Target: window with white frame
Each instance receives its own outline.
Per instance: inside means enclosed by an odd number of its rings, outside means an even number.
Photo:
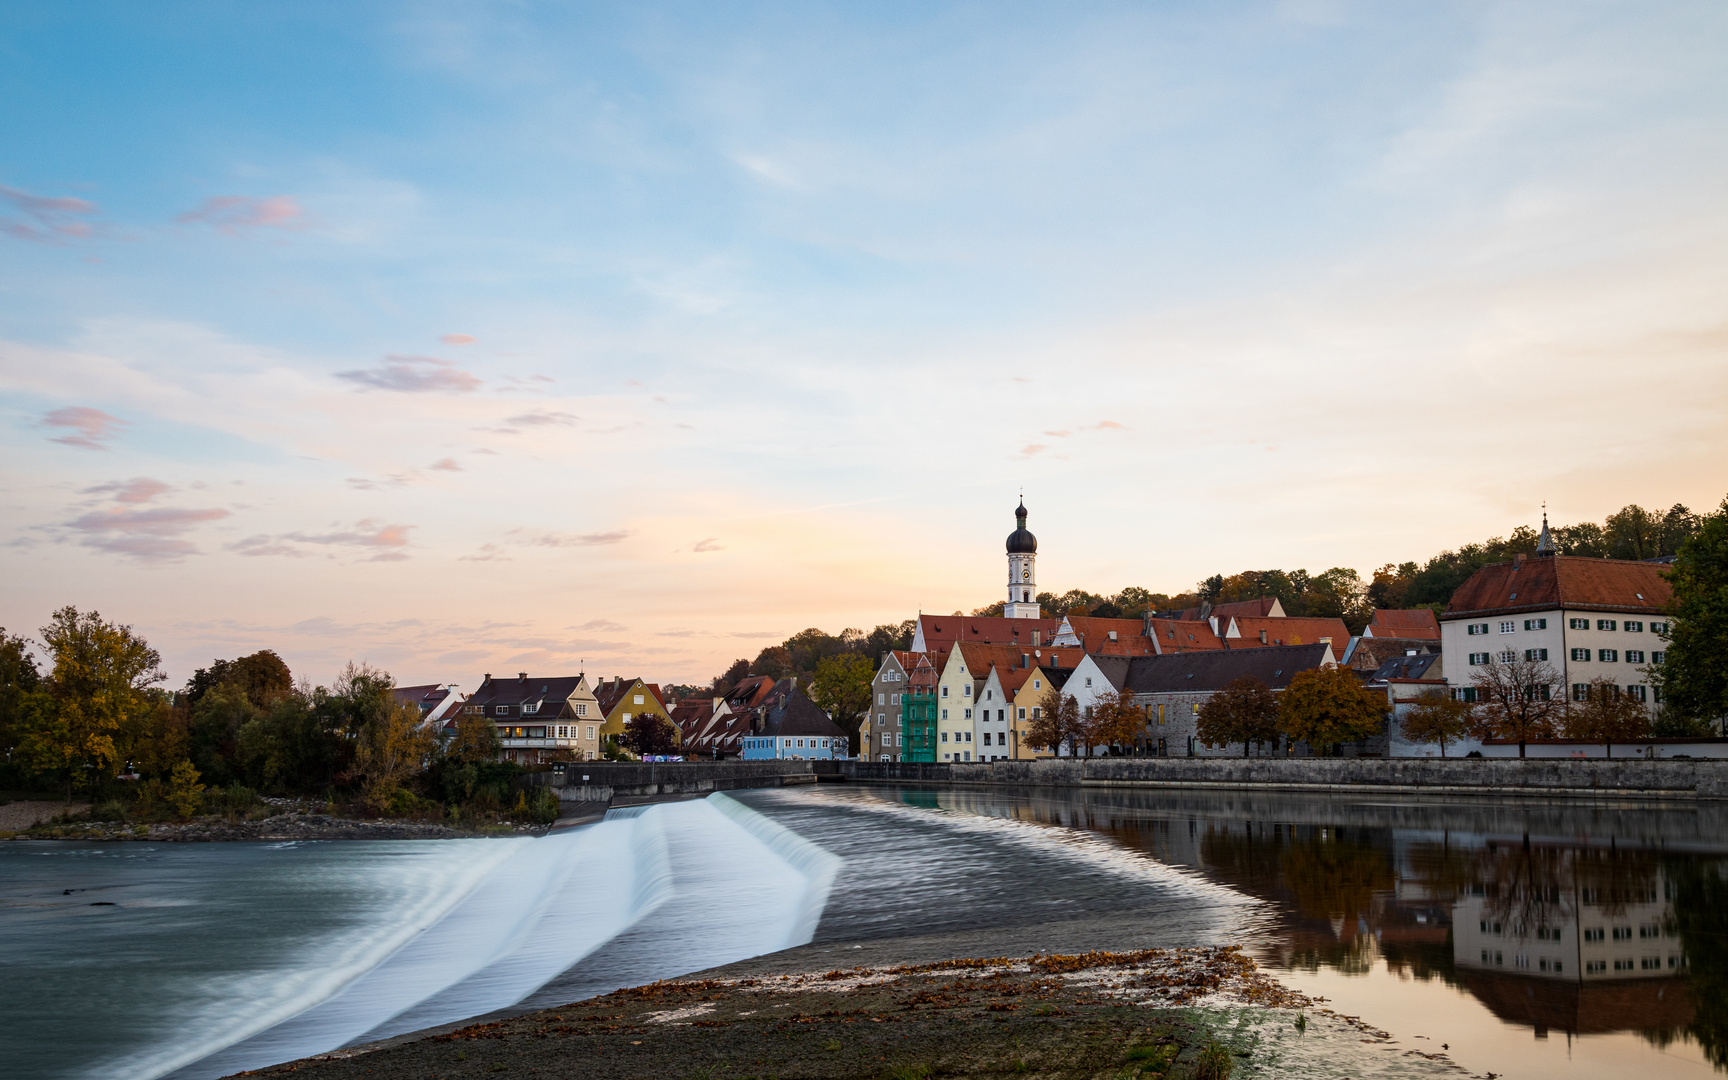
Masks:
[[[1470,666],[1484,666],[1488,664],[1490,659],[1490,654],[1486,652],[1473,652],[1468,655],[1468,662]]]
[[[1643,632],[1644,624],[1640,621],[1628,620],[1623,623],[1623,630],[1627,632]]]
[[[644,695],[634,695],[633,704],[638,705],[644,705]]]
[[[1516,632],[1516,620],[1505,620],[1499,623],[1499,631],[1502,635]]]
[[[949,732],[945,731],[941,733],[941,741],[945,743],[949,742]]]
[[[594,725],[587,725],[585,738],[589,740],[594,740],[596,736],[596,730]]]
[[[587,707],[586,703],[577,703],[575,706],[575,713],[578,718],[586,717]]]
[[[1570,659],[1575,662],[1586,662],[1590,660],[1591,656],[1591,650],[1587,648],[1574,648],[1570,650]]]
[[[1610,619],[1598,619],[1596,629],[1600,631],[1612,631],[1616,630],[1616,620]]]
[[[1650,623],[1650,632],[1661,635],[1667,635],[1669,631],[1669,623],[1658,621]]]
[[[1472,623],[1467,625],[1467,635],[1471,636],[1486,635],[1489,631],[1489,625],[1486,623]]]
[[[972,693],[972,687],[969,682],[963,685],[963,696],[971,697]]]
[[[1546,661],[1548,658],[1548,649],[1531,649],[1525,651],[1524,657],[1526,661],[1532,662],[1537,661]]]
[[[1576,702],[1586,702],[1589,698],[1589,684],[1581,683],[1575,683],[1571,685],[1572,696],[1572,700]]]
[[[504,705],[495,706],[495,715],[505,716],[509,714],[509,707]]]
[[[1547,621],[1544,617],[1537,619],[1528,619],[1524,621],[1524,627],[1525,631],[1544,630],[1547,628]]]
[[[895,705],[900,705],[900,693],[894,693],[890,695],[890,704]]]
[[[1625,655],[1625,659],[1626,663],[1639,664],[1643,663],[1645,658],[1643,650],[1626,650]]]
[[[1631,684],[1626,687],[1626,691],[1629,696],[1642,703],[1647,702],[1647,686],[1643,684]]]
[[[945,698],[945,697],[949,696],[949,688],[947,685],[943,685],[941,689],[941,696]]]
[[[522,709],[523,715],[532,715],[537,714],[539,706],[539,702],[531,702],[523,704]]]
[[[1499,655],[1499,661],[1502,663],[1510,663],[1515,662],[1517,653],[1513,650],[1503,650]]]
[[[972,719],[972,709],[969,708],[964,710],[964,714],[963,718],[968,720]]]
[[[1618,662],[1618,651],[1613,649],[1600,649],[1598,652],[1598,662]]]
[[[1588,630],[1590,627],[1590,620],[1586,618],[1571,618],[1569,621],[1569,629],[1576,630]]]
[[[941,712],[941,719],[945,721],[949,718],[949,714],[947,709],[943,709]]]
[[[1661,665],[1665,663],[1666,652],[1658,650],[1651,653],[1651,662],[1657,665]]]
[[[1034,690],[1041,690],[1041,680],[1035,679],[1034,682]]]

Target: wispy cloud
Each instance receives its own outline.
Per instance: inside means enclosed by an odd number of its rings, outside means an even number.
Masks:
[[[582,631],[605,632],[621,632],[627,630],[627,626],[605,619],[595,619],[574,628]]]
[[[374,368],[337,372],[337,377],[366,387],[404,392],[470,392],[482,386],[481,380],[469,373],[456,368],[451,362],[429,357],[389,355],[384,364]]]
[[[446,344],[454,346],[463,346],[475,343],[478,339],[470,334],[456,333],[449,333],[441,336],[439,340]]]
[[[81,198],[40,196],[0,185],[0,200],[10,204],[23,218],[0,216],[0,233],[39,243],[64,243],[69,240],[86,238],[94,232],[94,226],[84,219],[99,213],[97,205]]]
[[[146,503],[171,490],[170,486],[163,482],[147,477],[136,477],[124,482],[117,481],[82,489],[80,494],[111,494],[114,500],[121,503],[136,504]]]
[[[66,407],[49,412],[42,421],[44,426],[74,429],[77,433],[54,438],[49,441],[67,445],[98,450],[107,450],[103,443],[117,435],[122,427],[127,426],[128,422],[96,409],[88,407]]]
[[[627,531],[616,531],[580,534],[556,532],[532,532],[518,529],[509,531],[504,535],[514,537],[516,543],[534,546],[565,547],[603,546],[618,543],[632,535]]]
[[[302,544],[320,548],[352,548],[377,551],[368,561],[402,561],[409,557],[405,549],[409,544],[409,531],[416,526],[399,524],[383,524],[374,519],[363,519],[350,529],[339,529],[325,533],[292,532],[275,536],[261,534],[252,536],[227,546],[229,550],[248,556],[272,556],[303,557],[309,553]]]
[[[454,458],[447,457],[439,460],[430,465],[429,468],[436,471],[441,471],[458,472],[463,470]]]
[[[553,411],[535,411],[506,418],[504,423],[516,427],[569,426],[576,423],[580,418],[570,413]]]
[[[167,561],[197,553],[197,548],[182,535],[203,523],[229,517],[229,511],[219,508],[189,509],[167,508],[138,510],[121,507],[112,507],[89,512],[67,523],[67,527],[86,535],[82,542],[85,546],[150,561]]]
[[[693,551],[698,552],[706,552],[724,550],[717,537],[709,537],[700,541],[694,546]]]
[[[298,231],[306,228],[312,223],[292,196],[279,196],[260,198],[241,196],[216,196],[208,198],[196,208],[178,216],[176,220],[183,224],[207,224],[229,235],[239,235],[249,230],[266,229]]]

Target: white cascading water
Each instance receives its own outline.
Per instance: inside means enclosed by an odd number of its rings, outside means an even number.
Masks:
[[[611,811],[603,822],[525,842],[499,842],[509,849],[462,874],[441,906],[406,916],[404,923],[322,978],[298,980],[261,1000],[240,1001],[225,1016],[200,1017],[193,1037],[103,1070],[103,1076],[209,1078],[511,1008],[625,931],[651,934],[664,919],[666,940],[677,946],[640,962],[633,981],[648,981],[805,943],[812,938],[840,860],[721,793],[707,799]]]

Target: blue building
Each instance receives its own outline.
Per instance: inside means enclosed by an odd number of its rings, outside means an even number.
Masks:
[[[748,730],[741,735],[743,760],[838,759],[848,757],[849,739],[824,711],[797,688],[796,677],[776,683],[773,691],[751,711]]]

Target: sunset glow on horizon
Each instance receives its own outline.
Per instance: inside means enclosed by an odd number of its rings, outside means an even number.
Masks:
[[[1426,5],[1293,0],[1239,5],[778,5],[296,4],[285,8],[21,3],[0,14],[0,553],[0,626],[30,635],[65,603],[132,625],[162,652],[173,686],[213,659],[275,648],[295,672],[324,683],[350,658],[380,665],[403,682],[477,685],[483,672],[573,672],[695,684],[803,628],[869,627],[1001,600],[1004,539],[1023,490],[1046,588],[1189,590],[1203,576],[1252,568],[1373,569],[1539,523],[1599,520],[1627,503],[1714,509],[1728,488],[1728,8],[1710,3]]]

